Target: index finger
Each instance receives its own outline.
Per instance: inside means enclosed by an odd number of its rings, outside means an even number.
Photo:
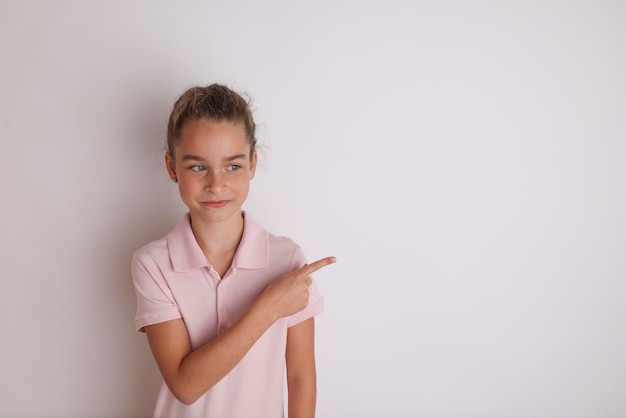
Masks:
[[[326,257],[318,260],[312,263],[305,265],[299,270],[307,276],[320,269],[335,262],[336,258],[332,256]]]

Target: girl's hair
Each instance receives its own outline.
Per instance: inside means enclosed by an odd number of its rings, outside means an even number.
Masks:
[[[255,124],[250,107],[250,100],[246,101],[241,95],[227,87],[215,83],[205,87],[196,86],[190,88],[181,95],[174,105],[170,115],[167,131],[167,151],[173,158],[175,147],[180,139],[181,131],[187,122],[200,119],[216,122],[229,122],[243,127],[248,142],[250,146],[250,159],[256,147]]]

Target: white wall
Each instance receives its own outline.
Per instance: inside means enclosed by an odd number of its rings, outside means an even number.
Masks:
[[[171,229],[185,211],[161,164],[165,124],[173,100],[188,86],[219,81],[250,93],[257,107],[263,164],[246,207],[267,229],[296,238],[311,259],[333,254],[340,261],[317,275],[328,308],[318,320],[319,417],[626,417],[626,167],[626,3],[615,1],[404,2],[400,1],[232,2],[156,2],[0,1],[0,163],[2,300],[0,304],[0,417],[141,417],[151,415],[159,378],[144,337],[133,330],[135,302],[128,270],[132,251]]]

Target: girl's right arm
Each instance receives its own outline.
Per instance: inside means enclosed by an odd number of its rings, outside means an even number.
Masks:
[[[192,404],[209,389],[218,382],[236,366],[254,344],[275,321],[282,317],[291,315],[305,308],[308,302],[308,289],[311,283],[310,275],[317,270],[334,262],[334,257],[327,257],[275,279],[232,327],[209,343],[192,351],[187,330],[183,320],[176,319],[144,327],[154,357],[166,384],[177,399],[186,404]]]

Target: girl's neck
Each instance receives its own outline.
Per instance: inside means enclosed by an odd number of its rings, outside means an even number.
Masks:
[[[191,224],[193,233],[200,247],[211,264],[214,264],[214,257],[221,257],[224,255],[230,255],[231,261],[242,237],[244,225],[243,215],[240,213],[226,220],[218,222],[206,222],[201,219],[193,218]]]

